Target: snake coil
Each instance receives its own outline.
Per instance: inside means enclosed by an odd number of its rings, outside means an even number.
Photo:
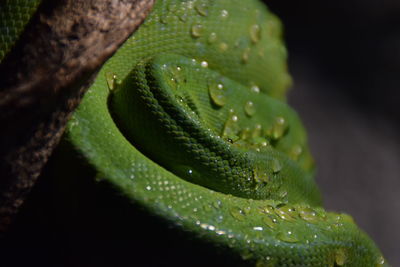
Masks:
[[[286,70],[287,53],[282,42],[282,28],[278,19],[259,1],[225,0],[166,0],[157,2],[152,12],[140,28],[103,67],[69,124],[66,138],[97,171],[99,177],[113,184],[128,197],[157,215],[193,234],[230,249],[243,256],[244,260],[263,266],[386,266],[383,257],[371,240],[359,229],[348,215],[327,212],[320,207],[321,199],[313,179],[314,164],[308,148],[305,131],[297,115],[285,102],[285,93],[292,81]]]

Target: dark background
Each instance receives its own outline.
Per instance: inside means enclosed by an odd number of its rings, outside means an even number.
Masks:
[[[400,100],[400,0],[363,0],[329,1],[314,0],[298,1],[265,0],[270,9],[281,17],[285,26],[285,36],[289,53],[289,67],[295,82],[288,99],[300,114],[308,130],[310,143],[318,168],[317,180],[323,192],[326,207],[331,210],[349,212],[356,221],[377,243],[392,266],[400,266],[400,258],[398,246],[400,239],[400,200],[400,142],[398,137],[400,132],[398,104]],[[49,164],[9,233],[0,245],[1,266],[121,266],[125,265],[134,266],[204,266],[208,265],[233,266],[229,258],[219,257],[217,252],[206,248],[202,243],[187,239],[184,233],[169,228],[142,211],[132,212],[132,207],[117,196],[111,198],[108,186],[98,186],[95,190],[91,179],[67,179],[70,184],[65,186],[66,190],[52,180],[54,167]],[[66,178],[77,177],[72,171],[65,173]],[[90,177],[86,172],[82,177]]]
[[[289,101],[300,114],[308,130],[310,143],[318,168],[317,181],[323,193],[326,207],[331,210],[344,211],[351,214],[359,225],[374,239],[392,266],[400,266],[400,199],[400,123],[400,0],[363,0],[329,1],[312,0],[298,1],[265,0],[271,10],[280,16],[285,26],[285,36],[289,53],[289,67],[294,79],[294,85],[289,95]]]

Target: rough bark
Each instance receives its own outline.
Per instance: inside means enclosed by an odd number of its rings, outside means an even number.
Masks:
[[[0,136],[0,233],[5,231],[34,184],[48,158],[59,141],[71,113],[79,103],[81,98],[95,76],[99,68],[116,50],[142,22],[152,6],[155,0],[52,0],[44,1],[15,46],[0,66],[0,123],[1,127]]]

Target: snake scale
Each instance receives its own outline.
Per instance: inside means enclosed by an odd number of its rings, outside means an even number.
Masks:
[[[358,228],[349,215],[325,211],[321,206],[321,198],[314,180],[315,167],[307,145],[306,133],[296,113],[285,103],[285,93],[291,82],[286,65],[287,52],[282,41],[282,25],[262,2],[254,0],[159,0],[144,23],[103,67],[69,123],[65,138],[97,172],[97,179],[109,182],[128,198],[151,212],[194,236],[226,248],[241,256],[249,265],[264,266],[387,266],[384,258],[369,237]],[[40,1],[5,1],[0,12],[0,60],[7,54]]]

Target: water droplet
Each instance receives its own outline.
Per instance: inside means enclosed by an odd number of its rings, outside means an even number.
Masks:
[[[261,29],[259,25],[257,24],[255,24],[250,27],[250,36],[251,40],[253,43],[257,43],[261,38]]]
[[[180,66],[174,66],[170,65],[170,66],[164,64],[162,68],[165,70],[169,78],[170,79],[166,79],[170,86],[175,89],[182,84],[183,81],[185,81],[184,76],[184,74],[180,71],[182,70]]]
[[[273,126],[271,136],[274,140],[277,140],[281,138],[284,134],[287,128],[286,122],[284,118],[282,117],[277,117]]]
[[[378,257],[377,262],[377,266],[380,267],[384,266],[385,262],[385,260],[383,256],[379,256],[381,257]]]
[[[183,21],[181,22],[186,22],[188,17],[188,13],[186,8],[184,7],[179,7],[181,8],[176,8],[176,15],[178,16],[179,20]]]
[[[228,47],[228,44],[224,42],[221,42],[219,45],[219,47],[220,51],[224,52],[227,51]]]
[[[286,231],[282,232],[279,232],[277,236],[277,238],[281,240],[282,241],[290,243],[295,243],[299,241],[297,237],[294,235],[292,231]]]
[[[277,117],[276,119],[276,123],[280,125],[284,125],[285,123],[285,119],[282,117]]]
[[[225,90],[223,84],[213,82],[208,85],[208,89],[209,95],[213,103],[218,106],[221,107],[225,105],[227,100],[225,94]]]
[[[261,136],[262,128],[261,124],[256,124],[252,132],[252,138],[260,137]]]
[[[250,215],[252,212],[252,208],[249,206],[248,206],[243,209],[243,213],[246,215]]]
[[[255,167],[253,170],[253,178],[256,182],[261,183],[267,183],[271,180],[270,179],[266,171],[263,167]]]
[[[256,112],[256,110],[253,102],[251,101],[247,101],[244,107],[244,108],[246,115],[250,116],[250,117],[254,115]]]
[[[218,235],[222,235],[226,234],[226,232],[222,230],[217,230],[216,233]]]
[[[229,14],[229,12],[227,10],[223,9],[220,14],[221,18],[225,19],[228,18]]]
[[[150,191],[152,189],[151,186],[146,186],[146,190]]]
[[[305,207],[301,207],[303,208],[298,208],[297,210],[299,213],[300,218],[301,218],[306,221],[312,223],[317,223],[319,220],[317,216],[317,214],[313,209]]]
[[[275,214],[274,209],[275,208],[269,205],[268,205],[264,207],[260,207],[261,211],[261,212],[266,214],[273,215]]]
[[[203,206],[203,207],[206,212],[208,212],[212,211],[212,207],[210,205],[206,204]]]
[[[231,109],[226,122],[225,123],[221,136],[224,138],[232,140],[231,141],[231,143],[236,142],[239,138],[238,134],[239,136],[240,129],[238,123],[238,116],[235,114],[233,109]]]
[[[251,91],[255,93],[260,93],[260,89],[257,85],[253,85],[251,88]]]
[[[200,65],[204,68],[207,68],[208,66],[208,62],[206,61],[202,61]]]
[[[335,261],[338,266],[343,266],[345,264],[346,260],[347,259],[345,250],[342,248],[340,248],[336,250],[335,255]]]
[[[219,200],[218,200],[214,202],[213,203],[213,207],[217,209],[220,209],[222,204],[223,203]]]
[[[191,35],[195,38],[199,38],[203,33],[204,29],[203,25],[199,24],[194,24],[193,26],[192,24],[191,31]]]
[[[270,228],[275,228],[277,224],[277,219],[272,216],[268,215],[267,215],[262,219],[265,224]]]
[[[249,138],[250,138],[251,134],[251,131],[249,127],[247,127],[245,128],[240,131],[240,135],[239,136],[241,140],[245,140]]]
[[[115,89],[116,89],[116,85],[121,83],[120,81],[118,84],[117,79],[117,75],[112,72],[108,72],[104,75],[106,76],[106,80],[109,90],[112,91]]]
[[[201,223],[200,226],[202,228],[206,230],[207,230],[209,225],[205,223]]]
[[[258,231],[263,231],[263,227],[259,226],[255,226],[254,228],[253,226],[253,230]]]
[[[189,169],[188,172],[189,175],[192,175],[193,174],[193,170]]]
[[[288,221],[295,221],[295,220],[294,216],[296,215],[295,210],[291,207],[287,205],[283,205],[278,208],[275,209],[275,213],[282,219]]]
[[[355,223],[353,217],[347,214],[343,213],[340,215],[342,216],[342,220],[345,222],[351,223],[353,224]]]
[[[232,216],[234,218],[240,221],[244,221],[245,219],[245,214],[242,209],[235,207],[230,209],[230,213]]]
[[[202,1],[197,1],[195,5],[195,9],[198,13],[199,14],[202,16],[207,16],[208,14],[208,7],[206,3]]]
[[[341,227],[344,225],[344,221],[345,222],[349,223],[354,224],[354,221],[352,217],[346,214],[337,214],[333,219],[333,226],[337,228],[340,227]]]
[[[302,147],[300,145],[297,145],[293,146],[290,152],[290,156],[293,160],[297,160],[301,154],[302,152]]]
[[[275,172],[275,174],[280,172],[282,168],[282,166],[279,160],[275,159],[273,159],[272,162],[272,170],[274,174]]]
[[[286,191],[282,191],[279,193],[279,197],[282,199],[284,199],[286,196],[287,198],[288,192]]]
[[[210,34],[208,38],[208,43],[211,44],[216,42],[217,38],[217,34],[214,32],[210,33]]]
[[[259,136],[256,136],[251,138],[250,143],[252,146],[252,147],[256,149],[256,151],[260,151],[260,149],[268,146],[268,140],[264,138]]]
[[[251,49],[248,47],[244,49],[241,60],[243,61],[241,62],[245,64],[248,63],[250,55]]]

